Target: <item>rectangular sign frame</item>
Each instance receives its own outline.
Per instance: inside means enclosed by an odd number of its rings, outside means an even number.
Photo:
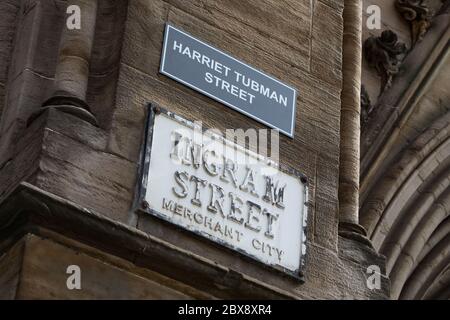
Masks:
[[[162,53],[159,72],[229,107],[253,119],[279,131],[290,138],[294,137],[295,130],[296,110],[297,90],[275,78],[243,62],[216,48],[198,39],[166,22]],[[227,99],[218,96],[219,94],[193,83],[192,74],[182,75],[180,73],[181,68],[174,68],[176,71],[167,70],[167,61],[168,52],[167,48],[169,37],[171,32],[176,32],[208,50],[217,53],[216,59],[219,56],[222,60],[227,60],[241,67],[240,71],[248,77],[248,74],[252,74],[273,84],[282,90],[287,90],[290,94],[284,98],[291,100],[292,103],[286,107],[282,106],[277,106],[281,108],[288,108],[289,114],[284,115],[285,109],[273,110],[263,104],[256,106],[249,106],[239,105],[231,99]],[[256,97],[261,102],[269,101],[270,99],[260,98],[258,94]],[[280,125],[275,123],[281,121],[286,124]],[[288,115],[290,119],[283,119]],[[248,110],[252,107],[255,110]],[[274,119],[278,117],[283,117],[279,119]],[[265,109],[269,108],[269,110],[262,110]]]
[[[279,265],[273,265],[264,263],[256,257],[244,251],[227,244],[226,242],[221,242],[207,236],[201,232],[188,229],[171,221],[165,214],[151,208],[145,200],[147,189],[149,185],[150,163],[151,162],[155,119],[157,115],[161,114],[179,123],[190,128],[195,128],[195,123],[185,119],[153,103],[148,105],[145,139],[141,152],[141,162],[139,168],[137,190],[134,203],[134,211],[152,215],[171,224],[175,227],[188,232],[198,237],[203,240],[210,241],[217,245],[225,247],[244,256],[261,265],[271,270],[275,270],[294,278],[303,283],[304,281],[304,275],[303,271],[307,254],[307,222],[309,202],[308,198],[309,192],[308,181],[307,177],[298,171],[282,164],[278,164],[280,171],[297,179],[304,185],[304,197],[302,221],[300,226],[301,234],[299,267],[295,270],[286,269]],[[202,128],[205,131],[209,128]]]

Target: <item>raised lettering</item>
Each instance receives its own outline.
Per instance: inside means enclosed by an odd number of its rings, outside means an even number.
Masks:
[[[174,175],[175,176],[175,180],[179,187],[178,191],[174,186],[172,189],[175,195],[180,198],[184,198],[188,195],[188,191],[189,189],[187,184],[186,183],[189,179],[189,173],[185,172],[176,171]]]

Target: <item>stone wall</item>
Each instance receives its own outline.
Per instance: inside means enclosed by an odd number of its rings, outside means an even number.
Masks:
[[[90,63],[87,102],[99,125],[95,126],[72,115],[54,109],[43,112],[41,106],[51,94],[65,7],[63,0],[51,6],[47,0],[20,1],[20,10],[8,3],[8,10],[1,13],[10,22],[18,13],[20,17],[6,27],[16,40],[0,42],[0,54],[9,54],[11,61],[8,81],[0,79],[8,94],[2,114],[0,184],[2,206],[0,212],[6,216],[17,210],[29,214],[27,225],[43,225],[79,242],[88,242],[94,251],[80,245],[55,244],[57,235],[34,228],[21,230],[25,238],[5,232],[5,254],[0,267],[14,256],[20,242],[26,249],[22,256],[21,286],[15,297],[133,298],[202,297],[252,297],[246,286],[265,287],[254,291],[253,297],[316,298],[386,298],[387,282],[383,277],[383,290],[370,291],[366,286],[367,266],[374,264],[382,266],[384,261],[366,244],[338,237],[338,200],[342,71],[343,1],[327,0],[202,1],[154,0],[111,1],[99,0],[95,35]],[[298,89],[295,139],[281,136],[280,161],[305,174],[310,182],[308,230],[308,250],[304,284],[152,217],[136,213],[132,209],[144,130],[147,103],[154,102],[188,119],[202,121],[204,126],[223,130],[229,128],[264,128],[264,126],[160,74],[159,67],[164,27],[166,21]],[[153,281],[146,272],[140,273],[134,268],[118,272],[109,267],[91,290],[74,296],[56,289],[65,274],[65,266],[78,259],[88,267],[90,286],[93,269],[103,273],[100,261],[107,260],[107,253],[163,274]],[[166,293],[158,289],[166,276],[181,286],[192,266],[186,263],[187,273],[170,266],[180,259],[205,263],[204,279],[199,278],[199,285],[211,276],[212,288],[200,288],[195,295],[182,294],[168,288]],[[74,234],[75,225],[49,222],[65,217],[63,206],[78,208],[72,216],[82,221],[94,214],[97,223],[113,223],[114,227],[102,229],[106,236],[97,240],[91,223]],[[168,249],[151,255],[145,252],[147,246],[128,248],[129,244],[112,245],[116,230],[124,230],[153,243],[161,240]],[[33,189],[33,200],[45,205],[17,208],[17,186],[24,181],[29,182],[24,190]],[[38,267],[35,252],[48,250],[50,259]],[[54,269],[53,277],[40,271],[45,264]],[[165,264],[159,270],[152,260],[161,259]],[[65,203],[53,210],[48,201]],[[137,277],[145,277],[149,285],[138,284]],[[117,282],[107,284],[107,278],[118,278]],[[224,271],[230,281],[219,279]],[[210,271],[214,264],[221,272]],[[104,251],[100,258],[94,250]],[[14,54],[9,53],[13,42]],[[177,255],[170,253],[177,247]]]

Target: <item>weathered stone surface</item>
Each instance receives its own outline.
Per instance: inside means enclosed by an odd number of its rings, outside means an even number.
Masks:
[[[79,248],[80,244],[72,241],[70,247],[63,244],[31,235],[27,235],[25,242],[25,249],[17,299],[180,299],[193,298],[186,294],[170,288],[167,284],[161,284],[150,278],[146,278],[150,273],[139,274],[139,270],[131,264],[117,258],[111,258],[91,248],[89,254]],[[75,265],[81,268],[81,290],[69,290],[67,286],[67,280],[69,276],[66,271],[70,265]],[[52,274],[51,280],[47,275]],[[127,270],[123,267],[132,269]]]
[[[15,33],[14,48],[13,55],[9,64],[8,91],[6,105],[11,107],[6,108],[2,115],[1,129],[0,131],[2,135],[8,130],[17,118],[26,121],[31,112],[36,109],[47,96],[50,91],[51,82],[54,72],[54,63],[57,52],[58,45],[59,33],[53,31],[61,30],[54,25],[62,25],[62,20],[55,5],[62,2],[58,0],[54,4],[47,1],[21,1],[20,4],[21,9],[16,18],[17,27]],[[17,124],[13,124],[17,127],[20,135],[24,127]]]
[[[359,269],[359,272],[355,272],[354,276],[356,277],[354,282],[347,284],[352,286],[360,284],[360,292],[367,291],[367,285],[368,277],[374,273],[368,272],[368,267],[377,267],[381,270],[380,279],[380,289],[369,290],[365,293],[368,296],[361,296],[357,299],[373,299],[377,300],[389,298],[389,291],[390,281],[385,275],[384,265],[386,264],[383,256],[374,254],[373,250],[367,247],[356,246],[353,241],[343,238],[339,238],[339,254],[345,267],[343,269],[345,273],[349,266],[352,266]]]
[[[320,1],[315,1],[313,10],[314,10],[312,21],[310,64],[310,72],[320,79],[330,84],[336,88],[340,87],[342,79],[342,50],[337,48],[342,48],[342,39],[341,35],[343,31],[343,13],[342,8],[332,10],[329,5]]]
[[[43,133],[43,127],[45,124],[45,118],[42,117],[33,123],[17,143],[16,151],[8,161],[3,164],[0,171],[0,179],[2,182],[0,185],[0,198],[3,199],[22,181],[31,181],[39,166],[39,157],[42,149]]]
[[[130,214],[135,184],[135,174],[137,170],[137,166],[129,161],[93,148],[66,136],[65,129],[59,132],[50,126],[45,129],[39,172],[36,178],[36,185],[74,202],[118,220],[132,224],[135,219],[134,214]],[[90,126],[85,122],[79,121],[81,126]],[[66,117],[73,118],[73,116],[67,115]],[[77,131],[83,132],[77,127]]]
[[[64,1],[60,0],[53,2],[39,0],[34,1],[21,1],[21,8],[17,23],[18,23],[14,53],[13,65],[11,67],[10,76],[13,78],[17,77],[23,70],[30,69],[46,77],[52,77],[55,70],[55,59],[56,59],[60,33],[64,22],[63,17],[57,8],[64,8]]]
[[[23,261],[23,257],[24,245],[23,241],[19,241],[11,248],[7,251],[0,254],[0,300],[10,300],[16,298],[17,290],[19,284],[19,280],[21,275],[21,269]]]
[[[4,92],[8,77],[9,66],[13,49],[13,44],[14,36],[16,32],[16,21],[20,6],[20,2],[13,0],[7,0],[0,2],[0,21],[2,21],[0,24],[0,116],[3,109],[5,101],[5,96]]]
[[[311,15],[312,9],[312,2],[303,0],[299,1],[285,0],[276,2],[268,0],[260,1],[256,3],[249,3],[244,6],[238,1],[208,1],[201,4],[194,2],[190,2],[175,0],[169,0],[168,3],[212,25],[233,35],[245,44],[249,44],[256,49],[264,51],[273,56],[297,67],[307,70],[309,69],[311,27],[313,19]],[[271,12],[271,17],[267,16],[266,12]],[[269,42],[268,34],[272,35]]]
[[[338,234],[338,203],[341,120],[343,1],[329,0],[200,1],[158,0],[98,1],[95,34],[91,33],[86,40],[92,40],[92,53],[89,64],[86,100],[99,122],[99,128],[58,109],[50,109],[39,115],[35,113],[52,92],[58,48],[64,23],[66,1],[49,2],[36,0],[22,10],[17,20],[18,28],[8,85],[0,80],[0,93],[8,96],[8,104],[3,113],[0,153],[5,165],[0,167],[0,200],[7,205],[17,190],[23,197],[27,222],[21,232],[39,234],[26,236],[18,298],[287,298],[384,298],[384,291],[367,292],[365,267],[368,263],[381,262],[375,253],[357,241],[347,240],[342,246]],[[153,102],[187,119],[202,121],[205,128],[267,128],[261,124],[160,74],[159,69],[165,22],[176,26],[298,89],[295,138],[281,136],[280,161],[308,176],[310,214],[309,218],[307,264],[304,284],[230,250],[214,244],[152,217],[132,211],[148,103]],[[69,291],[65,286],[66,270],[68,264],[78,264],[82,269],[83,291]],[[27,187],[16,188],[21,181],[29,181]],[[190,270],[188,279],[182,270]]]

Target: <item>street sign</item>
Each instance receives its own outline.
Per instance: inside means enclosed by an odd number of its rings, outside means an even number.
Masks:
[[[300,277],[306,249],[306,228],[308,201],[308,190],[306,177],[292,169],[284,168],[264,157],[240,146],[216,134],[206,134],[198,125],[160,108],[152,108],[149,114],[146,144],[143,153],[141,172],[142,183],[140,188],[137,206],[146,212],[229,248],[291,275]]]
[[[161,73],[232,108],[289,136],[294,137],[296,102],[296,93],[295,89],[268,75],[195,38],[183,31],[167,23],[166,27],[160,69]]]

